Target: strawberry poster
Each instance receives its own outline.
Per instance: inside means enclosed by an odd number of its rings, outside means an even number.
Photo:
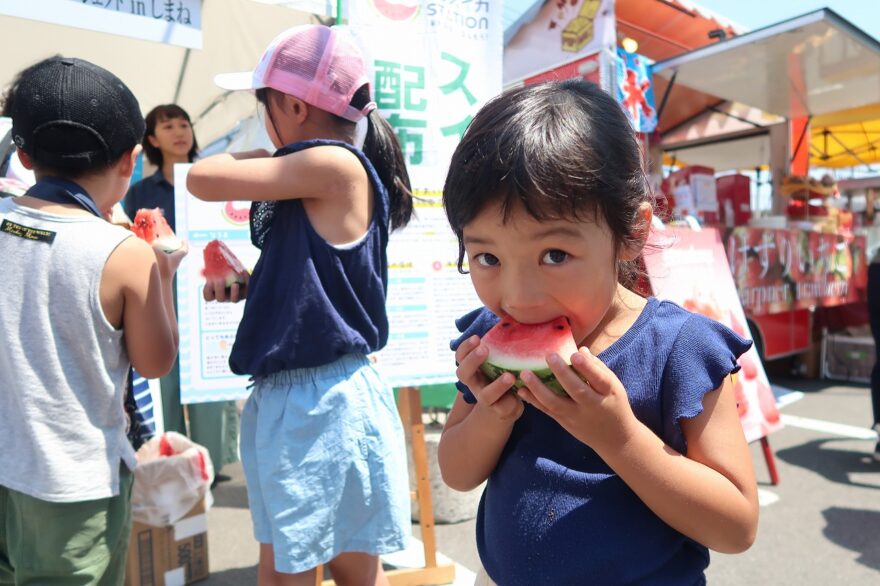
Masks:
[[[175,168],[176,233],[189,243],[189,251],[177,273],[177,306],[180,337],[180,376],[181,404],[240,399],[248,395],[248,377],[232,374],[228,361],[245,303],[205,302],[202,295],[205,265],[205,250],[212,241],[220,241],[251,271],[260,253],[250,242],[249,221],[249,202],[203,202],[186,191],[186,176],[191,165],[177,164]]]
[[[752,338],[719,234],[715,229],[705,228],[699,231],[666,226],[662,229],[653,229],[644,257],[652,290],[656,297],[673,301],[689,310],[719,321],[746,339]],[[735,377],[735,393],[740,417],[747,442],[755,441],[782,427],[780,416],[771,387],[756,350],[753,346],[738,359],[741,369]]]

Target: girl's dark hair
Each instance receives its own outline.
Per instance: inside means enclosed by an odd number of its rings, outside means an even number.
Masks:
[[[390,205],[390,221],[392,230],[406,226],[413,214],[413,195],[403,152],[395,132],[388,122],[383,118],[377,109],[373,109],[368,116],[368,127],[363,148],[364,153],[374,165],[381,180],[388,190]],[[364,85],[353,96],[351,105],[361,111],[370,101],[369,86]]]
[[[368,127],[362,151],[375,167],[381,181],[389,192],[390,226],[392,230],[404,227],[411,219],[413,212],[413,196],[409,177],[401,147],[393,129],[375,108],[368,116]],[[350,105],[361,111],[370,101],[369,85],[364,85],[353,95]],[[266,87],[256,90],[256,99],[268,109],[269,91]],[[339,116],[335,116],[336,122],[347,129],[353,138],[355,123]],[[274,119],[269,115],[270,123],[274,125]]]
[[[463,228],[490,202],[499,202],[505,221],[517,204],[521,206],[537,220],[557,219],[582,220],[604,219],[618,246],[640,241],[644,235],[637,233],[639,206],[651,198],[639,146],[627,117],[613,97],[594,84],[579,79],[525,86],[507,91],[488,102],[473,119],[453,155],[444,188],[443,199],[448,220],[459,241],[459,271],[464,272]],[[638,274],[638,260],[619,264],[619,282],[630,287]]]
[[[168,120],[178,118],[185,119],[192,127],[192,123],[189,114],[182,108],[175,104],[165,104],[157,106],[150,111],[145,118],[146,128],[144,138],[142,142],[144,153],[151,164],[160,168],[163,166],[163,156],[160,149],[150,143],[148,136],[155,136],[155,130],[158,123]],[[193,142],[192,147],[188,153],[188,158],[189,162],[193,162],[198,152],[198,144],[193,131]]]

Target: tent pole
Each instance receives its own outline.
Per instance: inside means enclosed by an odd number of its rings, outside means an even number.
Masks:
[[[176,85],[172,103],[176,104],[178,102],[180,95],[184,78],[187,68],[191,52],[191,49],[187,48],[185,51],[179,74],[178,80]]]

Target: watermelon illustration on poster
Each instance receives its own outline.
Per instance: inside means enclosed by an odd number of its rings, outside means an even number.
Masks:
[[[644,257],[653,293],[657,298],[670,300],[689,310],[718,321],[748,340],[752,338],[719,234],[714,228],[704,228],[699,231],[668,226],[661,230],[652,230]],[[781,418],[770,383],[754,345],[738,359],[741,369],[736,375],[734,388],[739,415],[747,441],[751,442],[762,438],[782,427]]]

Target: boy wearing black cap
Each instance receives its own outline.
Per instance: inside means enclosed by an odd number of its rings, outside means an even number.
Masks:
[[[0,200],[0,254],[4,267],[4,292],[0,297],[0,447],[0,583],[122,584],[131,521],[129,501],[135,457],[126,433],[123,399],[130,364],[146,377],[160,377],[170,369],[177,353],[178,335],[171,294],[171,281],[187,247],[170,255],[154,249],[124,229],[104,221],[128,188],[145,125],[137,101],[128,88],[113,74],[86,61],[53,56],[22,71],[6,95],[6,108],[11,112],[13,136],[22,163],[35,171],[37,182],[23,197]]]

